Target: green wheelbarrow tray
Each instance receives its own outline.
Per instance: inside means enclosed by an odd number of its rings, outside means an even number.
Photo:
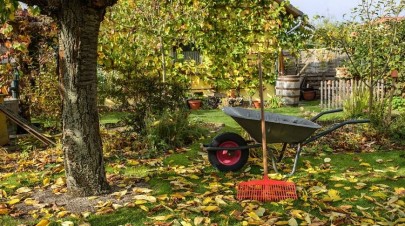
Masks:
[[[221,171],[236,171],[242,168],[247,162],[249,155],[249,148],[256,148],[261,147],[262,134],[261,133],[261,116],[260,111],[237,107],[224,107],[223,112],[233,118],[251,137],[254,144],[248,145],[247,141],[239,135],[235,133],[225,133],[217,135],[210,144],[202,145],[202,149],[208,152],[208,157],[211,164]],[[322,116],[326,114],[334,113],[343,111],[343,109],[336,109],[319,113],[319,114],[309,120],[302,118],[266,112],[264,115],[266,127],[266,143],[282,143],[283,145],[278,158],[274,157],[273,148],[267,148],[270,154],[272,161],[273,169],[277,172],[276,162],[280,162],[283,158],[287,145],[296,146],[296,151],[293,169],[289,175],[294,174],[301,151],[303,146],[322,137],[343,126],[348,124],[367,123],[371,121],[367,119],[353,120],[349,120],[333,125],[329,128],[313,135],[321,126],[314,122]]]
[[[290,116],[266,112],[265,111],[266,134],[266,139],[267,143],[301,143],[321,127],[321,126],[316,123],[306,119]],[[225,114],[229,115],[257,142],[262,141],[262,136],[260,128],[260,119],[261,121],[260,111],[234,107],[225,107],[223,110]]]

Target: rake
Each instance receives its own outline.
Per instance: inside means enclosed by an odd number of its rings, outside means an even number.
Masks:
[[[242,200],[273,201],[278,201],[290,198],[293,199],[297,199],[296,188],[295,184],[291,182],[272,180],[268,178],[267,148],[266,135],[266,131],[264,114],[263,93],[263,83],[261,62],[260,53],[258,57],[259,63],[259,79],[260,85],[259,89],[261,114],[261,124],[262,140],[263,162],[264,175],[262,180],[255,180],[244,182],[239,183],[237,187],[237,199]],[[274,158],[275,157],[271,156],[274,164]]]

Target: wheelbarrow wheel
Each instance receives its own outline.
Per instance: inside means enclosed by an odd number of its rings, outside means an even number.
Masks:
[[[237,150],[230,150],[208,151],[208,158],[211,164],[219,170],[224,172],[231,171],[237,171],[241,169],[246,163],[248,159],[249,155],[249,148]],[[247,146],[246,141],[239,134],[227,132],[219,135],[214,138],[211,144],[212,147],[216,147],[233,148],[243,146]]]

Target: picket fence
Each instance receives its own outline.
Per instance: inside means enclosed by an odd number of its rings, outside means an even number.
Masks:
[[[344,80],[331,80],[321,81],[320,88],[320,104],[322,108],[339,108],[343,107],[344,101],[349,99],[353,93],[359,93],[357,91],[368,91],[368,87],[364,81],[357,80],[353,79],[349,80]],[[385,92],[385,85],[383,80],[379,80],[374,87],[373,91],[374,93],[373,95],[376,100],[380,100],[384,98]]]

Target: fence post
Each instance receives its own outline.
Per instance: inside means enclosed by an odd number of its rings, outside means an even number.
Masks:
[[[324,81],[321,81],[320,84],[320,105],[322,109],[323,107],[323,100],[324,96],[323,91],[323,85]]]

